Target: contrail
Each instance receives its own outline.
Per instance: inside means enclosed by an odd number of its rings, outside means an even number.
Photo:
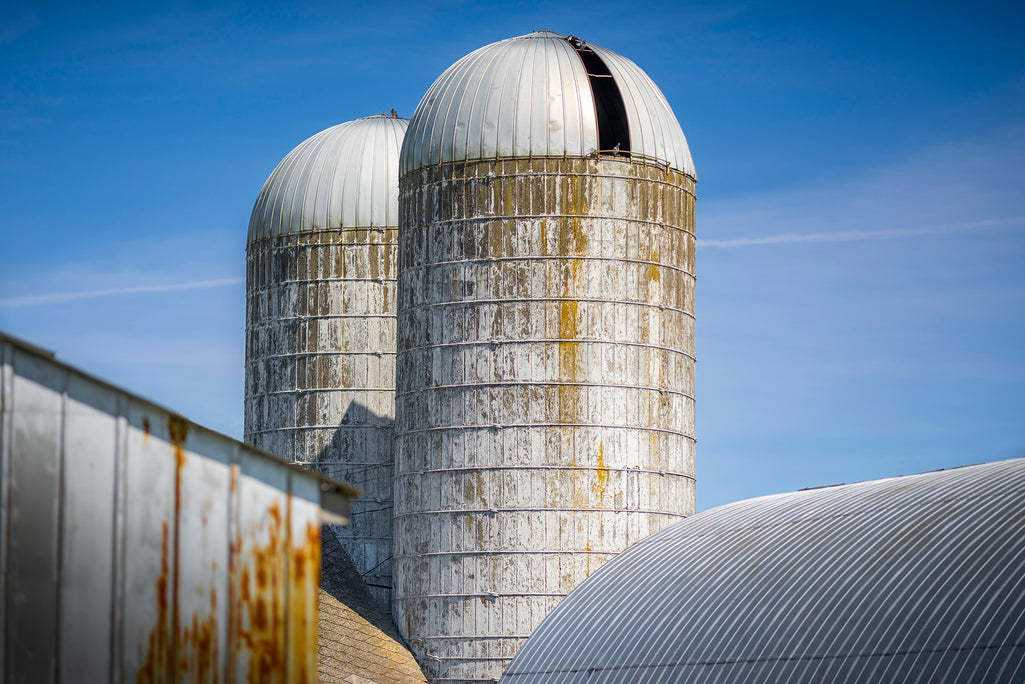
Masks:
[[[181,283],[95,290],[74,292],[56,293],[0,299],[0,308],[10,308],[32,306],[109,296],[130,294],[179,291],[212,288],[239,284],[243,282],[243,278],[227,278],[210,280]]]
[[[698,247],[726,248],[778,244],[820,243],[894,239],[920,236],[977,232],[1025,222],[1025,217],[1011,218],[987,220],[953,225],[903,229],[856,231],[842,231],[826,233],[796,234],[792,233],[761,237],[746,237],[718,240],[698,239]]]

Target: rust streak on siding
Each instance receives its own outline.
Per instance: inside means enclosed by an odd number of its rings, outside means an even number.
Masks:
[[[247,681],[251,684],[261,684],[284,681],[285,665],[285,616],[284,593],[286,568],[283,555],[285,536],[284,523],[280,504],[274,501],[267,510],[267,543],[246,548],[240,535],[236,542],[239,552],[238,611],[236,617],[236,631],[239,649],[247,653],[249,663]]]
[[[169,551],[169,529],[168,524],[165,520],[162,524],[161,558],[160,573],[156,579],[157,621],[148,638],[147,651],[144,658],[140,648],[139,656],[143,663],[138,672],[136,680],[140,684],[159,684],[172,681],[171,667],[172,663],[172,634],[168,626],[170,566]]]

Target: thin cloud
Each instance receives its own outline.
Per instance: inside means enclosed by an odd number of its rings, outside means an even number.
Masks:
[[[213,288],[234,285],[242,283],[244,279],[238,277],[179,283],[93,290],[74,292],[56,293],[0,299],[0,308],[28,307],[86,299],[120,295],[181,291]]]
[[[0,28],[0,45],[7,45],[16,41],[24,35],[36,28],[41,24],[37,15],[34,11],[30,11],[12,20],[9,20],[4,27]]]
[[[745,237],[717,240],[698,239],[698,247],[729,248],[765,245],[842,242],[895,239],[924,236],[983,232],[1025,224],[1025,217],[986,220],[959,224],[916,228],[858,231],[839,231],[835,232],[802,234],[790,233],[759,237]]]

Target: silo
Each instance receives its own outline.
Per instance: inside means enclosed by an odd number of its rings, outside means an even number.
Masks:
[[[683,132],[664,96],[640,68],[623,56],[573,37],[543,31],[485,46],[454,64],[433,84],[412,116],[400,159],[399,293],[393,614],[431,681],[487,681],[497,679],[521,643],[571,588],[628,545],[694,512],[694,168]]]
[[[380,114],[331,127],[301,143],[280,162],[261,189],[250,220],[247,249],[247,300],[245,398],[245,440],[295,462],[309,465],[329,476],[351,483],[364,492],[352,505],[351,526],[332,528],[381,605],[387,609],[391,582],[392,458],[391,446],[394,420],[398,155],[408,120]]]

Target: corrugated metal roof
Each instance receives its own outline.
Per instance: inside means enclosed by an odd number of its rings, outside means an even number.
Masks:
[[[586,580],[540,625],[501,679],[504,684],[600,682],[899,681],[1015,682],[1025,680],[1025,458],[944,471],[787,494],[739,502],[694,516],[640,542]]]
[[[567,37],[546,30],[484,46],[456,62],[436,80],[415,110],[401,155],[401,175],[421,167],[447,162],[520,156],[583,156],[599,149],[595,105],[587,72],[579,55]],[[668,162],[672,167],[694,176],[695,170],[683,131],[666,99],[649,77],[634,62],[610,50],[587,44],[607,65],[619,89],[626,111],[632,143],[630,151]]]
[[[275,168],[261,190],[251,215],[248,242],[284,234],[329,229],[380,226],[398,226],[398,155],[409,120],[387,115],[376,115],[334,126],[311,137],[291,151]]]

